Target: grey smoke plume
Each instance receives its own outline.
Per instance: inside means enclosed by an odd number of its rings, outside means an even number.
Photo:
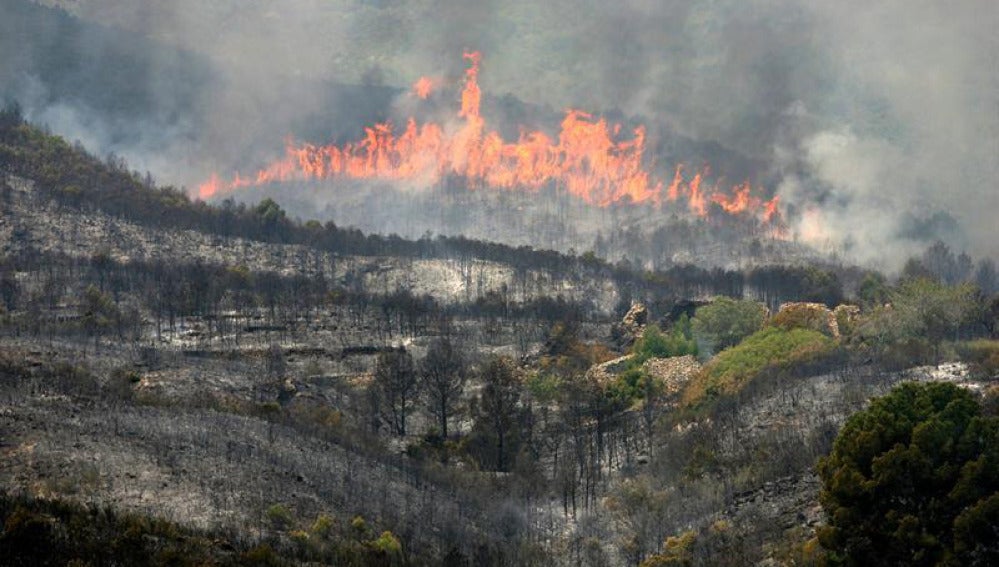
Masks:
[[[780,190],[793,203],[811,203],[819,196],[827,197],[811,222],[822,221],[823,237],[849,243],[854,257],[880,263],[895,263],[913,244],[912,218],[927,217],[937,210],[952,215],[964,230],[964,235],[926,234],[951,238],[952,244],[993,258],[999,251],[994,236],[994,217],[999,205],[999,67],[995,27],[999,20],[999,3],[985,1],[948,3],[895,1],[872,3],[855,2],[815,3],[809,16],[817,23],[816,43],[828,56],[834,81],[827,91],[803,100],[803,111],[811,125],[774,148],[793,159],[805,175],[785,175]]]
[[[198,56],[212,71],[186,103],[195,124],[173,129],[181,144],[160,143],[171,163],[148,162],[156,175],[168,181],[193,184],[209,170],[253,167],[280,150],[283,133],[307,131],[318,139],[348,135],[367,119],[392,114],[391,90],[378,102],[328,89],[330,83],[379,84],[405,89],[419,75],[457,76],[463,48],[484,51],[483,89],[494,96],[511,95],[556,109],[572,106],[623,113],[659,125],[658,144],[668,152],[675,135],[713,143],[765,165],[754,174],[782,197],[799,238],[816,245],[841,250],[861,261],[892,265],[940,235],[978,255],[999,256],[993,228],[999,202],[999,3],[989,0],[905,0],[816,2],[811,0],[580,0],[477,2],[458,0],[300,0],[128,2],[124,0],[52,1],[87,21],[124,29]],[[941,234],[932,220],[950,216],[962,229]],[[44,106],[38,115],[59,123],[58,112]],[[99,132],[78,116],[67,122]]]

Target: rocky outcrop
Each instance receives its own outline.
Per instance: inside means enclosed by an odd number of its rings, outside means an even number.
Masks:
[[[623,350],[631,346],[643,332],[647,324],[649,313],[647,308],[643,303],[635,302],[624,316],[621,321],[613,326],[612,331],[612,338],[620,350]]]
[[[645,327],[648,317],[648,310],[644,304],[635,302],[631,307],[622,320],[622,325],[627,328],[639,331]]]
[[[800,476],[790,476],[777,478],[766,482],[757,489],[734,494],[726,512],[727,517],[737,518],[741,515],[759,515],[761,507],[767,509],[768,514],[784,531],[797,527],[812,529],[824,521],[825,517],[823,510],[815,498],[819,488],[819,479],[812,474]]]

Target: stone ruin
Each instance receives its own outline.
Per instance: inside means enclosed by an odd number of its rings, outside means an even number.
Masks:
[[[789,302],[781,304],[777,314],[772,318],[771,323],[780,326],[809,328],[823,333],[833,338],[841,338],[840,321],[849,322],[855,321],[860,312],[859,307],[852,305],[840,305],[831,311],[825,304],[809,302]]]

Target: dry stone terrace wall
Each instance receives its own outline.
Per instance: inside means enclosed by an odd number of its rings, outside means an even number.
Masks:
[[[568,300],[593,302],[603,312],[610,312],[619,298],[614,281],[574,277],[570,274],[555,274],[538,270],[521,271],[501,263],[471,259],[427,259],[387,257],[339,256],[302,245],[285,245],[207,234],[190,230],[155,230],[98,212],[84,212],[44,201],[33,189],[32,182],[9,176],[8,182],[14,190],[0,220],[0,253],[11,254],[27,248],[79,257],[105,252],[118,261],[163,259],[167,261],[202,261],[218,265],[243,266],[252,271],[278,273],[284,275],[322,276],[341,285],[354,286],[376,293],[390,293],[403,288],[417,295],[428,294],[445,303],[472,301],[490,292],[504,293],[514,302],[526,301],[543,296],[561,296]]]
[[[690,355],[665,358],[653,358],[646,361],[642,366],[642,370],[649,375],[661,380],[664,388],[662,394],[666,397],[677,396],[689,380],[700,371],[701,366],[695,357]]]

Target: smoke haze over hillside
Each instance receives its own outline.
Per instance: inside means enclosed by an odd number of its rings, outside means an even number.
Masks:
[[[667,151],[678,136],[716,144],[762,165],[755,176],[780,195],[799,237],[812,244],[843,246],[854,260],[895,264],[936,236],[979,255],[999,256],[993,228],[999,200],[999,3],[983,0],[944,3],[928,0],[814,2],[806,0],[499,2],[364,0],[329,2],[302,0],[125,2],[118,0],[54,2],[88,23],[88,32],[73,35],[71,53],[85,53],[78,65],[57,66],[45,56],[68,41],[60,28],[23,34],[0,50],[0,78],[35,119],[100,151],[116,151],[165,182],[194,185],[211,171],[256,167],[282,149],[285,133],[316,139],[356,138],[367,121],[403,115],[407,109],[390,104],[397,91],[386,88],[376,98],[328,88],[332,84],[367,84],[406,89],[420,74],[456,78],[463,68],[463,49],[483,51],[482,90],[497,97],[507,94],[544,107],[613,111],[653,124],[654,143]],[[75,81],[113,71],[123,103],[68,95]],[[152,40],[134,74],[101,65],[109,56],[140,40]],[[74,78],[64,85],[55,79],[68,73]],[[134,78],[136,90],[124,87]]]

